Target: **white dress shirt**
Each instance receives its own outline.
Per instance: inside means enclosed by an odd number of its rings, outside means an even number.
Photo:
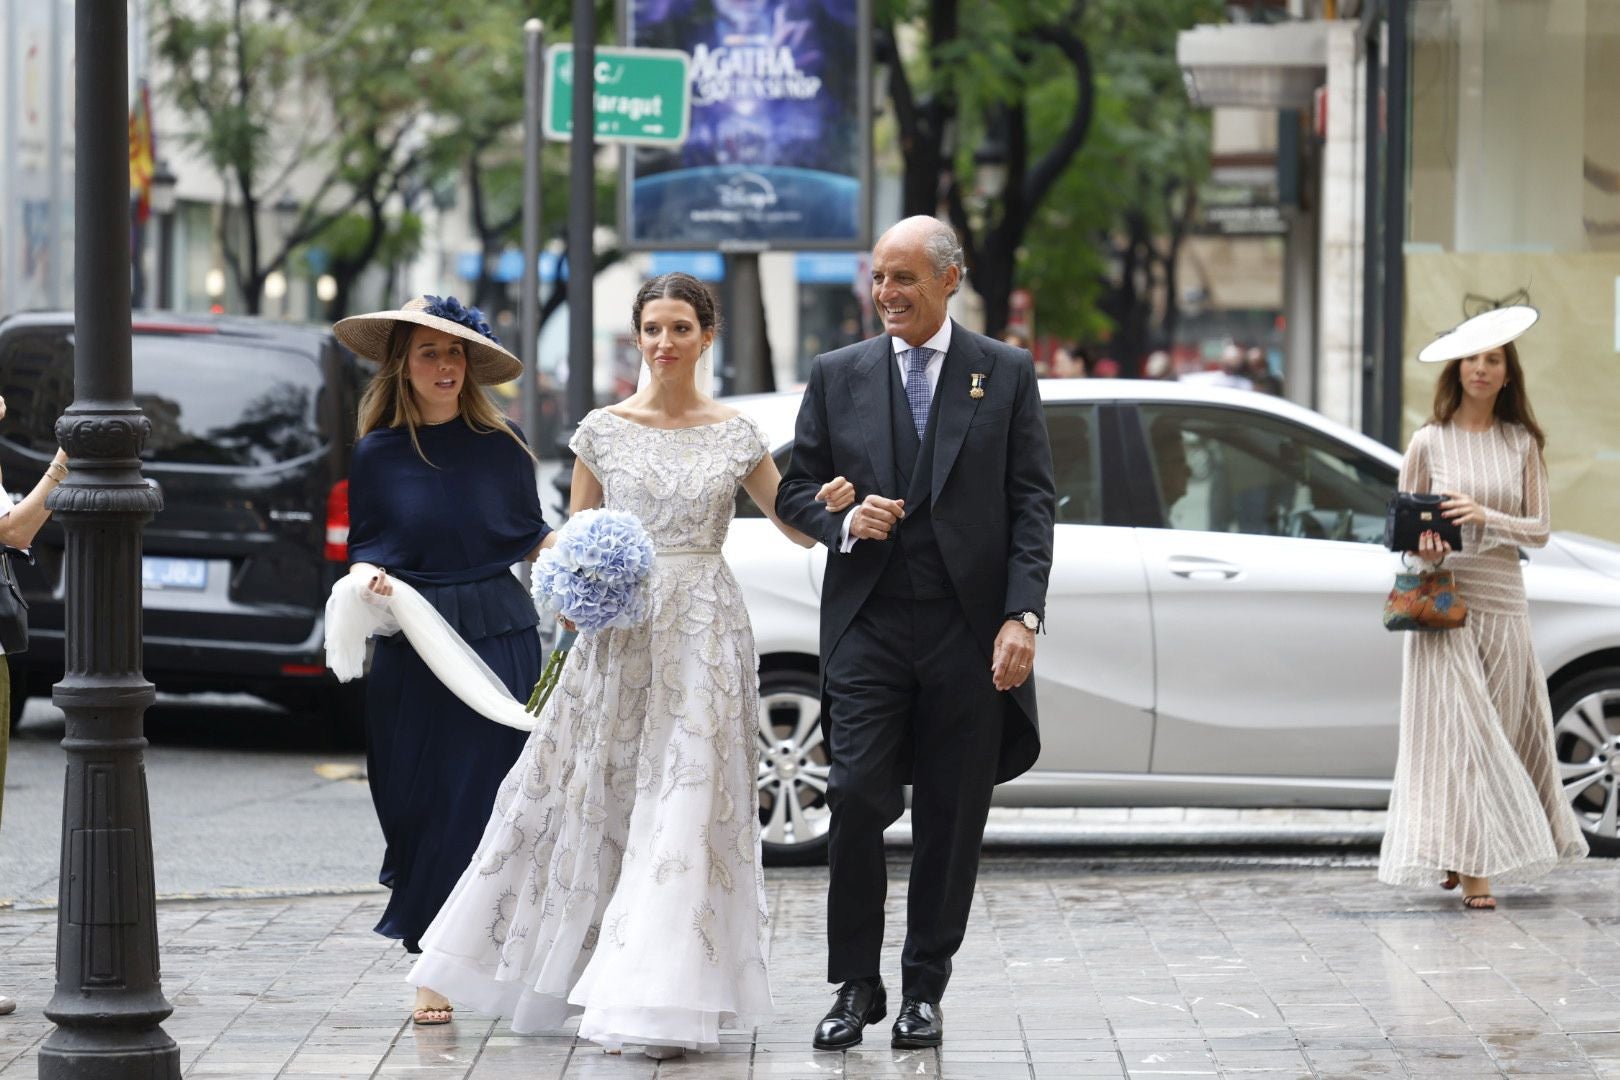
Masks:
[[[952,322],[948,317],[938,331],[920,346],[934,351],[924,370],[930,389],[930,403],[937,388],[943,365],[943,361],[951,342]],[[903,388],[906,384],[908,365],[906,355],[913,347],[901,337],[890,337]],[[850,536],[850,518],[854,511],[853,507],[846,514],[842,522],[840,552],[847,553],[860,538]]]

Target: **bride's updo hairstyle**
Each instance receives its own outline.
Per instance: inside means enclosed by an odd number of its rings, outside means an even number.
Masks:
[[[700,330],[719,332],[720,324],[716,301],[707,287],[693,276],[682,272],[671,272],[651,278],[642,286],[633,303],[632,318],[635,335],[639,340],[644,306],[649,302],[660,299],[680,300],[689,304],[696,313]]]

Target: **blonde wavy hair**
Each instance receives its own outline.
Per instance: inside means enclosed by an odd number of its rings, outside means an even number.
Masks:
[[[418,428],[423,425],[422,415],[408,380],[408,362],[411,339],[418,325],[398,320],[390,333],[385,359],[366,387],[358,407],[357,440],[373,430],[384,427],[405,427],[416,451],[425,463],[434,465],[422,449],[418,436]],[[460,390],[458,403],[460,420],[478,434],[503,433],[517,443],[532,460],[538,460],[533,450],[512,429],[504,415],[480,386],[473,381],[469,365]]]

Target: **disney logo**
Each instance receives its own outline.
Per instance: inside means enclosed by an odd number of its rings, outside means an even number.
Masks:
[[[730,178],[716,189],[721,206],[730,209],[744,209],[762,213],[779,202],[774,187],[765,177],[753,172],[743,172]]]

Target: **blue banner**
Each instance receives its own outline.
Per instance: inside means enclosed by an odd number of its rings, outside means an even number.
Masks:
[[[860,0],[628,0],[628,41],[633,46],[678,49],[691,55],[691,125],[688,139],[682,146],[629,148],[623,233],[632,247],[734,248],[865,247],[869,134],[863,64],[867,57],[865,6]]]

